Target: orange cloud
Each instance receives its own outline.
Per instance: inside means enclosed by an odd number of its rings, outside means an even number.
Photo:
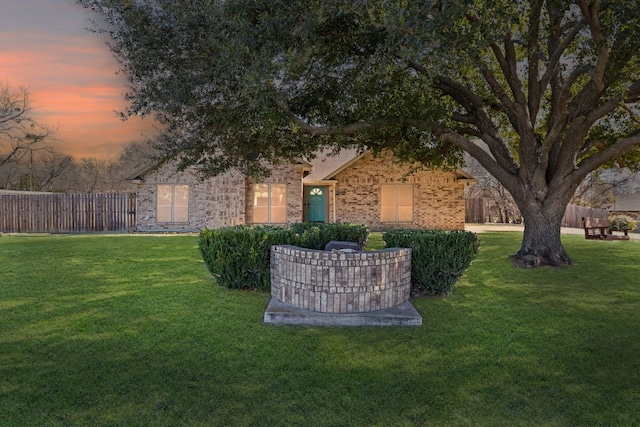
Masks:
[[[0,21],[0,79],[12,86],[25,86],[29,88],[35,113],[40,120],[51,126],[58,128],[59,149],[78,158],[115,156],[124,144],[145,139],[142,135],[153,136],[157,132],[152,119],[132,118],[124,122],[117,117],[115,112],[124,110],[126,105],[122,95],[126,90],[126,80],[115,73],[119,66],[100,35],[85,30],[90,24],[91,13],[71,0],[22,0],[4,5]]]

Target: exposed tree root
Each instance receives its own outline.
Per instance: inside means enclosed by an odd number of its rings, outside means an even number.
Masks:
[[[572,265],[572,261],[564,251],[558,252],[544,251],[540,252],[532,250],[526,253],[519,252],[511,257],[514,266],[521,268],[535,268],[543,266],[564,267]]]

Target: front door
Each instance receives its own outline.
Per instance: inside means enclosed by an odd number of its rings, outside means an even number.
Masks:
[[[306,187],[307,205],[307,222],[325,222],[325,199],[326,187],[322,186],[310,186]]]

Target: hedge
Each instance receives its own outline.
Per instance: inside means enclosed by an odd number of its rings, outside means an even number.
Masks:
[[[291,245],[311,249],[323,249],[329,241],[336,240],[357,242],[362,248],[367,240],[369,231],[367,226],[352,224],[314,224],[300,223],[288,227],[262,226],[238,226],[213,229],[204,228],[199,234],[198,246],[207,268],[221,286],[237,289],[253,289],[270,292],[270,249],[272,245]]]
[[[466,270],[478,252],[478,239],[474,233],[462,231],[426,230],[393,230],[383,234],[383,239],[387,248],[394,247],[407,247],[412,249],[412,266],[411,270],[412,278],[412,296],[431,295],[446,295],[451,292],[456,281]]]
[[[289,229],[297,236],[298,241],[293,245],[310,249],[323,250],[327,243],[333,240],[342,241],[354,242],[358,244],[360,248],[364,248],[368,238],[369,231],[368,227],[364,225],[340,223],[297,223],[291,225]]]

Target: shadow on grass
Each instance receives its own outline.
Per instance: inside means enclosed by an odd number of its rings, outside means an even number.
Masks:
[[[196,425],[255,426],[294,425],[325,426],[506,425],[632,425],[640,421],[639,367],[637,321],[639,290],[627,277],[639,274],[634,264],[621,272],[621,265],[639,255],[639,246],[609,246],[606,253],[579,240],[565,240],[577,266],[566,269],[519,270],[511,267],[508,255],[518,249],[517,235],[501,234],[481,235],[481,252],[449,298],[420,298],[413,302],[424,318],[423,328],[321,328],[263,325],[260,321],[269,296],[262,293],[231,291],[216,287],[198,257],[193,238],[177,237],[160,242],[148,236],[117,239],[42,240],[33,246],[15,238],[21,251],[34,253],[40,260],[30,265],[5,257],[0,259],[21,281],[0,287],[0,314],[6,327],[0,334],[0,425]]]

